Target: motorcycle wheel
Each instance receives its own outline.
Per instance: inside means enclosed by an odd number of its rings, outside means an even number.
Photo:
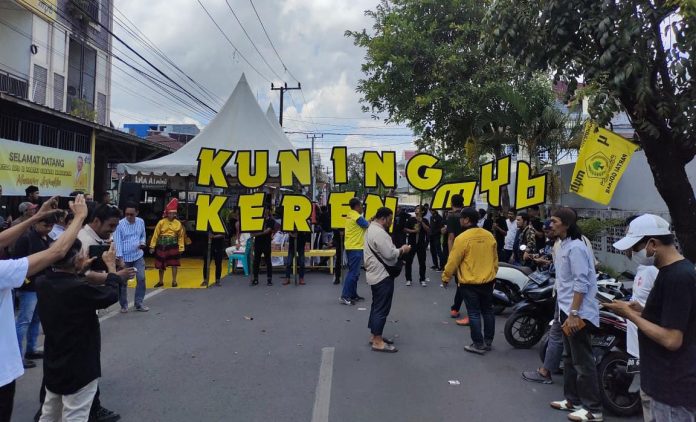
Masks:
[[[534,313],[528,312],[516,312],[508,317],[504,329],[504,334],[507,342],[515,348],[526,349],[530,348],[539,342],[544,334],[545,330],[544,322],[540,320]]]
[[[598,375],[601,400],[605,408],[615,415],[622,416],[631,416],[640,413],[642,406],[639,392],[631,393],[628,390],[633,380],[633,374],[626,373],[628,357],[627,353],[619,352],[610,352],[603,358],[598,367]]]

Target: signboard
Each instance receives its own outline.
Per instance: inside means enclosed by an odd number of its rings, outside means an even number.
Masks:
[[[142,185],[142,189],[147,190],[166,190],[168,182],[167,177],[149,176],[136,175],[133,180],[134,182]]]
[[[67,196],[74,191],[88,192],[91,187],[90,181],[91,167],[91,155],[8,140],[0,138],[0,184],[5,195],[19,195],[24,196],[26,187],[33,185],[39,187],[41,196],[52,196],[56,195]]]
[[[573,174],[570,190],[578,195],[604,205],[608,205],[622,176],[629,164],[632,156],[637,147],[634,143],[606,129],[600,128],[589,121],[586,125],[583,139]]]
[[[31,11],[44,19],[52,22],[57,19],[57,0],[16,0],[18,3]]]

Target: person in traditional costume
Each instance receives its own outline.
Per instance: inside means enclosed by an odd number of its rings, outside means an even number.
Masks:
[[[185,230],[182,224],[177,218],[178,201],[175,197],[168,204],[165,209],[164,218],[159,221],[156,227],[150,243],[150,253],[155,255],[155,266],[159,271],[159,281],[154,287],[163,287],[164,274],[167,267],[172,267],[172,287],[177,287],[177,271],[180,264],[180,256],[185,247]]]

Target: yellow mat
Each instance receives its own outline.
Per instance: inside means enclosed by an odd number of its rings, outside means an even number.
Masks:
[[[182,258],[178,269],[177,280],[178,288],[203,288],[201,284],[203,280],[203,260],[199,258]],[[159,272],[154,266],[154,258],[146,258],[146,288],[151,289],[159,280]],[[172,288],[172,272],[169,267],[164,274],[164,288]],[[211,262],[210,270],[209,283],[214,283],[214,271],[215,267],[214,262]],[[227,261],[223,259],[223,264],[222,273],[223,277],[227,275]],[[128,282],[128,288],[134,288],[136,284],[135,278]],[[239,271],[233,276],[242,278],[245,276]]]

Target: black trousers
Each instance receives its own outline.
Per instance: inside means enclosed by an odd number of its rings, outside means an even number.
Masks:
[[[442,250],[442,255],[444,260],[441,266],[443,269],[447,262],[449,254],[449,247],[447,237],[443,236],[443,240],[441,240]]]
[[[425,243],[420,245],[415,245],[409,254],[406,255],[405,264],[405,275],[407,281],[412,281],[412,265],[415,257],[417,256],[418,260],[419,268],[419,281],[425,281],[426,277],[426,247]]]
[[[392,277],[388,277],[376,284],[371,286],[372,296],[372,304],[370,312],[368,327],[373,335],[377,336],[381,336],[388,316],[391,308],[394,289],[394,280]]]
[[[13,403],[15,392],[16,383],[13,381],[1,387],[0,388],[0,422],[10,422],[12,414],[13,408]]]
[[[270,280],[272,279],[272,273],[271,250],[271,245],[270,241],[264,241],[258,242],[254,241],[254,251],[253,274],[253,279],[258,281],[258,277],[260,270],[261,256],[264,255],[264,262],[266,266],[267,270],[267,279]]]
[[[214,240],[211,244],[211,258],[215,264],[215,281],[217,282],[221,279],[222,269],[222,263],[225,256],[225,242],[217,242]],[[207,252],[206,250],[203,259],[204,263],[203,270],[203,274],[204,280],[209,271],[208,266],[209,262],[207,258]]]
[[[338,238],[338,240],[334,234],[333,244],[334,244],[336,248],[336,254],[334,270],[335,274],[335,281],[338,281],[340,284],[341,278],[342,269],[343,247],[343,239]]]
[[[464,285],[460,284],[457,283],[457,289],[456,287],[454,302],[451,308],[451,310],[453,310],[459,312],[464,301]]]
[[[592,337],[591,332],[593,325],[585,320],[586,325],[583,329],[571,336],[563,336],[564,348],[564,395],[566,399],[574,404],[581,404],[592,413],[601,413],[601,406],[597,372],[591,345]],[[560,315],[562,324],[568,317],[562,311]]]
[[[434,266],[438,268],[443,268],[446,262],[443,253],[441,240],[442,238],[441,234],[436,236],[430,236],[430,249],[432,261]]]

